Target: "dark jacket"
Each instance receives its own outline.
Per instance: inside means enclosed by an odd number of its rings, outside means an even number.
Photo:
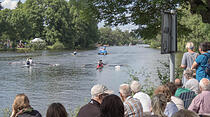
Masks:
[[[34,110],[33,110],[29,112],[25,112],[18,115],[17,117],[42,117],[40,113],[38,111]]]
[[[100,116],[100,103],[99,103],[96,101],[92,99],[89,103],[83,106],[79,111],[77,117],[96,117]]]

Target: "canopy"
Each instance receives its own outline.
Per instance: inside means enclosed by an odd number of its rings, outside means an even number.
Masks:
[[[30,42],[34,43],[35,42],[43,42],[45,41],[40,38],[36,38],[30,41]]]

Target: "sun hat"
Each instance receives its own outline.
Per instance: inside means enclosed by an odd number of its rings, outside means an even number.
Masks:
[[[106,94],[104,93],[109,94],[113,94],[113,91],[111,90],[107,90],[109,89],[105,86],[101,84],[98,84],[94,85],[91,89],[91,94],[93,97],[98,96],[101,94]]]

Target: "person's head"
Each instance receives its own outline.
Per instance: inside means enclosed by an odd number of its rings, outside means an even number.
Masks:
[[[114,92],[110,90],[109,91],[107,87],[101,84],[97,84],[95,85],[91,88],[91,92],[92,98],[93,99],[100,103],[101,103],[104,97],[108,95],[113,93]]]
[[[200,82],[199,84],[201,92],[202,91],[210,91],[210,82],[207,78],[203,78]]]
[[[177,88],[183,87],[182,86],[182,81],[181,80],[177,78],[176,80],[175,78],[175,84]]]
[[[18,112],[18,111],[23,109],[26,108],[30,108],[31,107],[29,101],[28,97],[24,94],[23,93],[21,94],[17,94],[14,100],[13,107],[14,110]]]
[[[48,108],[47,110],[46,117],[67,117],[68,115],[64,106],[60,103],[52,103]]]
[[[137,81],[132,81],[130,85],[130,87],[132,91],[134,94],[138,92],[140,92],[141,88],[141,84]]]
[[[154,92],[154,95],[161,94],[163,94],[167,100],[168,103],[169,101],[170,103],[172,94],[168,86],[164,85],[160,85],[162,86],[157,87]]]
[[[189,80],[189,79],[193,78],[193,70],[189,68],[187,68],[184,72],[184,74],[185,78]]]
[[[121,84],[119,89],[120,95],[122,99],[122,101],[126,101],[124,100],[129,96],[131,96],[132,92],[131,93],[131,89],[129,85],[130,84]]]
[[[193,50],[194,48],[194,46],[193,42],[187,42],[185,47],[186,47],[187,50]]]
[[[176,85],[172,82],[170,82],[166,84],[171,92],[172,96],[174,96],[177,89]]]
[[[182,109],[180,110],[171,116],[174,117],[199,117],[199,115],[198,115],[194,112],[186,109]]]
[[[202,42],[204,43],[200,43],[199,47],[199,51],[202,52],[200,53],[207,52],[209,47],[208,46],[208,42]]]
[[[163,117],[164,115],[164,111],[166,107],[167,103],[167,100],[163,94],[156,94],[158,95],[154,95],[151,100],[152,112],[155,114],[153,115],[158,115],[159,117]]]
[[[107,96],[103,99],[103,100],[100,106],[101,116],[99,117],[124,117],[124,107],[123,103],[119,97],[116,95],[112,94]]]
[[[190,90],[195,92],[197,95],[199,92],[199,82],[195,79],[191,79],[189,80],[185,83],[184,88],[190,89]]]
[[[99,60],[99,63],[102,63],[102,60]]]

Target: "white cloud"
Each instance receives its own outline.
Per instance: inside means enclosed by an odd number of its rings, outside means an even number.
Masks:
[[[5,8],[12,9],[14,9],[16,7],[17,3],[17,1],[9,0],[4,0],[1,5]]]

